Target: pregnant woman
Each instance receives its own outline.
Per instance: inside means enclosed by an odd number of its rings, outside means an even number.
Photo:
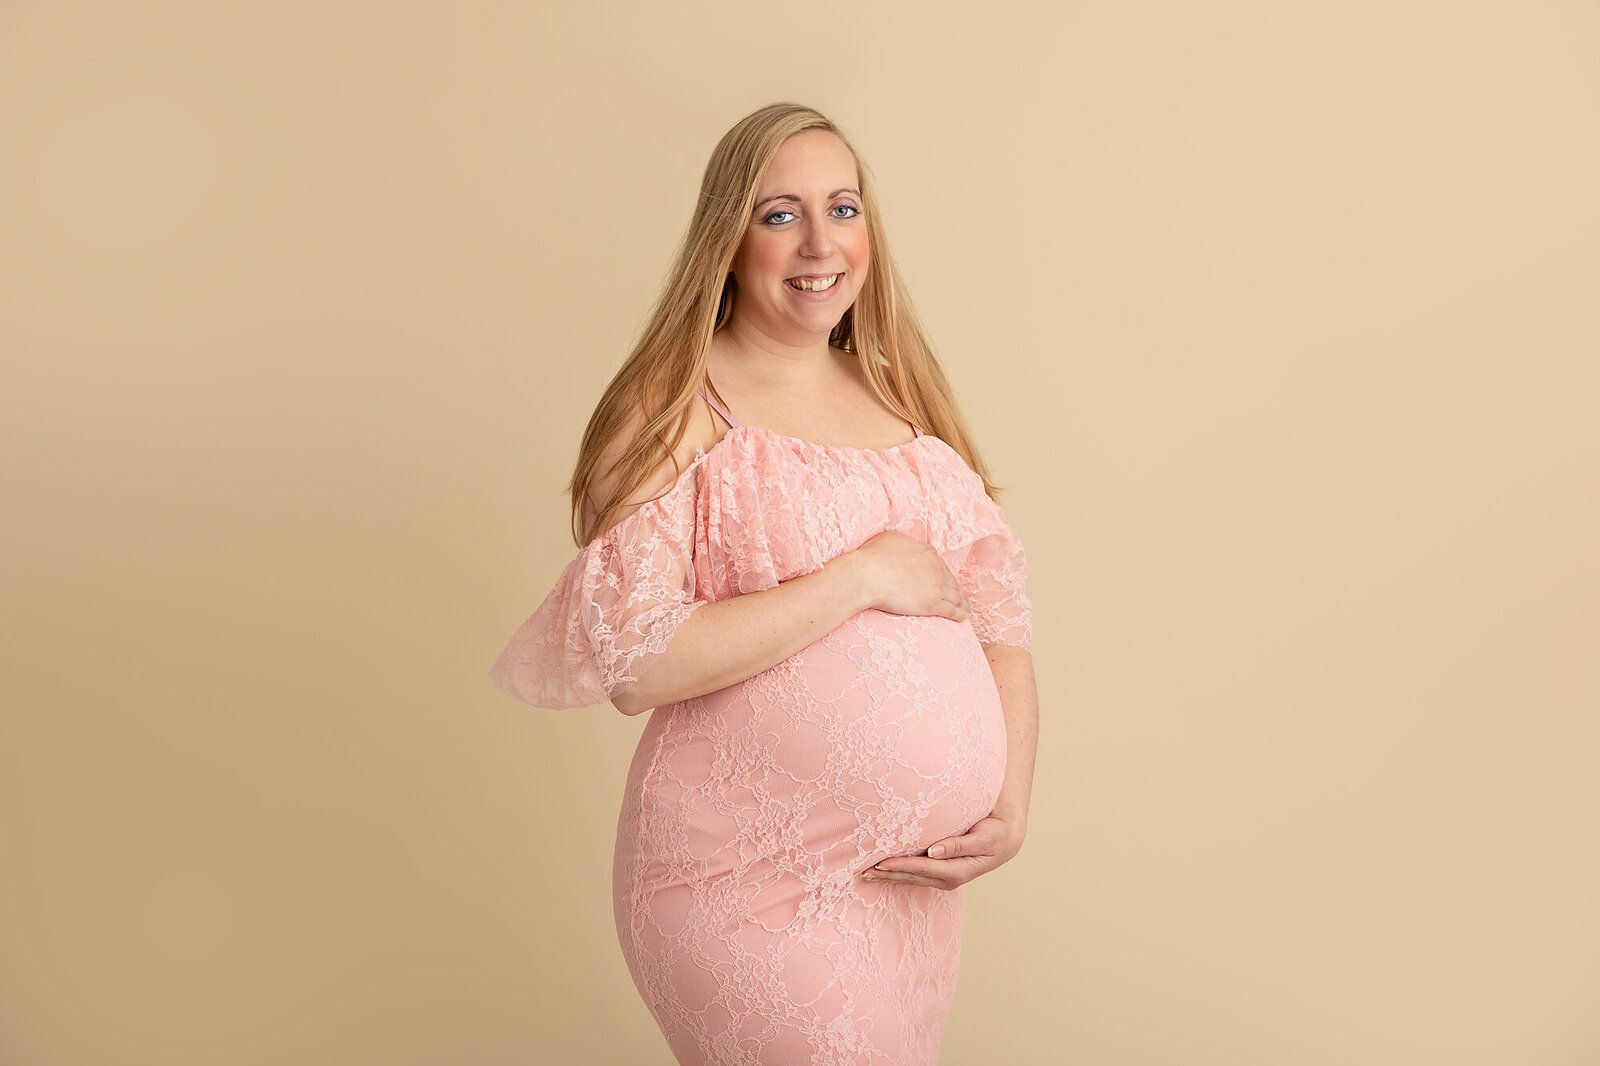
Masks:
[[[571,486],[578,555],[501,653],[490,676],[503,691],[540,707],[612,704],[630,716],[651,710],[628,775],[615,844],[613,894],[618,937],[634,983],[682,1064],[935,1064],[961,955],[962,885],[1016,855],[1025,833],[1037,725],[1027,565],[889,255],[868,172],[835,125],[811,108],[777,103],[747,116],[723,137],[707,166],[689,232],[642,338],[591,417]]]

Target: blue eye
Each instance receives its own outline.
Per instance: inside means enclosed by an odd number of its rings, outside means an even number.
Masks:
[[[839,204],[834,207],[830,213],[831,217],[840,220],[846,220],[861,215],[861,210],[852,204]],[[794,216],[795,212],[787,209],[781,209],[771,213],[764,217],[763,222],[768,225],[776,226],[786,224],[786,221],[773,221],[781,216]]]

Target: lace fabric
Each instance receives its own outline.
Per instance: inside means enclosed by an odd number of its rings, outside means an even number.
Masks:
[[[646,666],[664,652],[675,631],[707,599],[698,597],[693,559],[698,459],[662,497],[647,503],[587,545],[564,569],[551,592],[514,634],[491,669],[491,680],[504,692],[532,705],[557,709],[601,704],[635,682]]]
[[[638,679],[695,609],[808,573],[889,528],[932,544],[960,581],[974,608],[964,621],[864,610],[792,657],[725,689],[654,709],[635,750],[618,824],[612,889],[620,945],[636,985],[681,1063],[934,1063],[956,980],[961,940],[961,891],[863,881],[856,874],[889,855],[918,854],[937,839],[963,832],[992,809],[1005,771],[1005,723],[983,643],[1031,647],[1031,606],[1024,548],[977,477],[941,439],[925,435],[890,450],[834,448],[739,425],[691,463],[664,496],[641,507],[582,550],[496,660],[491,677],[505,692],[541,707],[599,704]]]

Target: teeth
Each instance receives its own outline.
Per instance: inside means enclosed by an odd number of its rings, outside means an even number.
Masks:
[[[843,274],[837,274],[830,277],[818,280],[802,279],[790,279],[787,283],[792,287],[805,291],[821,291],[832,287]]]

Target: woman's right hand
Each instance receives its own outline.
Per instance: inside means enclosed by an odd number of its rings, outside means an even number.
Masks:
[[[895,530],[885,530],[869,539],[851,554],[859,556],[865,584],[872,601],[868,606],[891,613],[906,615],[937,615],[961,621],[971,612],[968,598],[943,559],[931,545]]]

